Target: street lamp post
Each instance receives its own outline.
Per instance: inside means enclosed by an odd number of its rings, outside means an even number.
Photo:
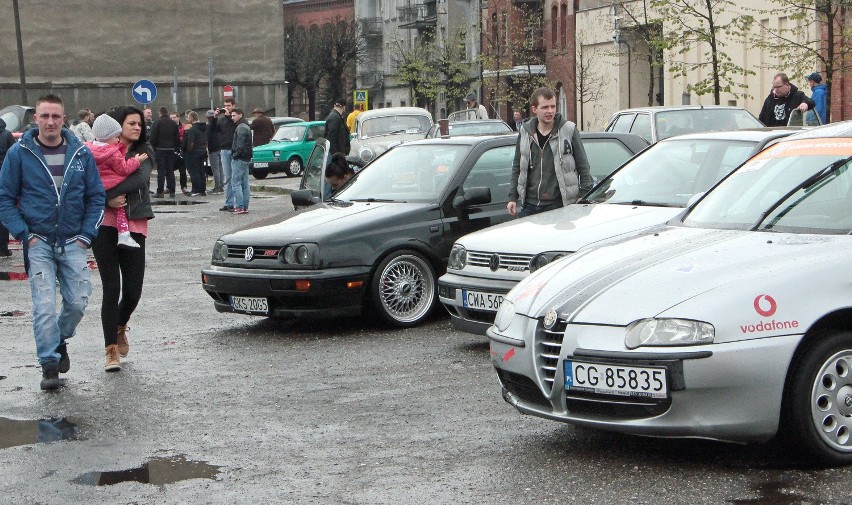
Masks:
[[[16,30],[17,50],[21,87],[21,93],[22,105],[27,105],[28,103],[23,54],[21,30],[18,4],[18,0],[13,0],[13,5],[15,26]]]

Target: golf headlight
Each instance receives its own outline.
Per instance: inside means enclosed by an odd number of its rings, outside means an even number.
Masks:
[[[224,261],[228,256],[228,246],[222,241],[217,241],[214,246],[212,256],[213,261]]]
[[[359,153],[360,157],[365,163],[371,161],[375,157],[375,153],[371,148],[367,147],[362,147]]]
[[[319,261],[319,248],[317,244],[311,243],[297,243],[288,245],[282,249],[279,255],[279,261],[285,264],[300,266],[317,266]]]
[[[496,315],[494,325],[498,331],[506,331],[515,315],[515,310],[513,302],[507,299],[504,299]]]
[[[449,257],[448,268],[450,269],[461,270],[466,266],[467,256],[466,250],[463,246],[459,244],[455,244],[452,249]]]
[[[677,346],[709,344],[714,342],[715,330],[713,325],[705,322],[682,319],[644,319],[633,323],[629,328],[625,340],[626,346],[631,349],[643,346]]]
[[[531,259],[529,267],[531,273],[542,268],[548,264],[570,254],[570,253],[562,251],[552,251],[550,252],[545,252],[538,254]]]

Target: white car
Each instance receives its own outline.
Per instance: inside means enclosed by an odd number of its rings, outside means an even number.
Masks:
[[[424,139],[433,124],[431,113],[425,109],[417,107],[392,107],[364,111],[357,116],[351,138],[349,158],[357,158],[362,163],[368,163],[384,152],[393,145],[408,141]]]
[[[571,254],[580,248],[615,237],[633,233],[663,223],[681,213],[693,195],[707,190],[732,170],[768,144],[795,130],[757,130],[692,134],[661,141],[637,155],[597,185],[580,203],[506,223],[464,236],[457,241],[451,253],[447,273],[439,279],[439,300],[450,313],[453,326],[463,331],[483,335],[491,324],[503,298],[515,284],[532,272],[553,260]]]
[[[585,250],[551,264],[520,282],[506,297],[488,334],[491,360],[498,373],[505,400],[523,413],[584,426],[648,436],[705,438],[739,442],[763,442],[780,433],[812,459],[824,464],[852,464],[852,169],[852,122],[843,122],[789,137],[759,153],[670,223],[636,237]]]

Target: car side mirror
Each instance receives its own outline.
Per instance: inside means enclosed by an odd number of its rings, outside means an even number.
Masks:
[[[453,206],[456,208],[470,207],[469,206],[486,204],[491,202],[491,190],[487,187],[474,187],[466,189],[464,193],[456,196],[453,200]]]
[[[291,200],[295,207],[304,207],[312,205],[319,203],[314,197],[312,191],[309,189],[303,189],[291,193]]]

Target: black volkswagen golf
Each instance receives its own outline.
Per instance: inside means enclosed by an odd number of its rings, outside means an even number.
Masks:
[[[292,194],[294,205],[304,207],[279,223],[235,232],[222,236],[214,245],[211,266],[201,272],[203,288],[210,294],[218,311],[281,318],[318,318],[359,315],[364,309],[373,309],[385,321],[401,328],[420,324],[436,304],[436,278],[445,272],[450,249],[459,236],[509,220],[506,208],[511,169],[517,135],[502,135],[491,137],[460,137],[417,141],[395,146],[359,172],[334,194],[328,197],[323,172],[327,158],[328,142],[320,138],[305,168],[301,191]]]

